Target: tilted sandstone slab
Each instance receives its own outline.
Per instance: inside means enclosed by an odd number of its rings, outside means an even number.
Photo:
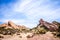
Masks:
[[[58,26],[52,23],[47,22],[42,19],[40,19],[38,26],[44,26],[45,27],[51,31],[59,29],[58,28]]]

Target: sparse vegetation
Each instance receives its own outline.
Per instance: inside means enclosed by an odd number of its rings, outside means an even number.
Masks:
[[[3,34],[3,35],[13,35],[14,34],[20,35],[19,33],[25,32],[24,33],[28,33],[28,32],[31,32],[35,34],[45,34],[46,32],[50,31],[49,29],[51,28],[48,29],[48,28],[46,28],[46,26],[43,25],[43,26],[41,26],[39,25],[38,27],[35,27],[31,29],[21,28],[20,29],[15,29],[15,28],[7,28],[7,29],[5,27],[0,27],[0,34]],[[55,36],[60,37],[60,23],[57,22],[55,21],[51,22],[56,25],[58,25],[58,29],[54,31],[51,31],[53,35],[54,34]],[[31,37],[29,35],[27,36],[28,38]],[[49,24],[50,25],[50,23],[47,23],[46,25]],[[52,26],[54,26],[52,25]],[[47,26],[48,27],[48,26]],[[52,28],[52,27],[51,27]],[[53,29],[52,29],[53,30]]]
[[[4,37],[0,35],[0,38],[4,38]]]
[[[0,34],[7,35],[12,35],[20,31],[19,29],[15,29],[11,28],[13,29],[9,28],[5,29],[4,27],[0,27]]]
[[[30,30],[36,34],[44,34],[49,30],[47,29],[43,26],[42,27],[38,27],[40,28],[36,27]]]
[[[60,27],[59,25],[59,29],[53,32],[52,32],[54,36],[59,37],[60,37]]]
[[[22,36],[18,36],[21,38],[22,38]]]
[[[27,38],[32,38],[33,36],[28,35]]]
[[[26,33],[30,31],[26,29],[20,29],[8,28],[7,29],[4,27],[0,27],[0,34],[7,35],[12,35],[16,33],[19,35],[18,33],[25,32]]]

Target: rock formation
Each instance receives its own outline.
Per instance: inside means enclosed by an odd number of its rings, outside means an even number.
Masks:
[[[7,21],[9,22],[7,23],[0,24],[0,27],[4,27],[9,28],[20,29],[18,28],[22,29],[26,29],[26,27],[22,25],[17,25],[11,21]],[[27,29],[28,29],[28,28],[27,27]]]
[[[2,24],[0,24],[0,27],[5,27],[9,25],[6,23]]]
[[[13,27],[11,28],[19,29],[19,27],[11,21],[8,21],[8,26]]]
[[[47,22],[42,19],[40,19],[38,26],[44,26],[45,27],[51,31],[57,30],[58,29],[58,25],[55,25],[57,24]]]
[[[39,25],[38,23],[37,27],[31,28],[33,29],[28,28],[23,25],[21,26],[22,25],[17,25],[11,21],[8,21],[8,23],[0,24],[0,40],[60,40],[60,23],[59,23],[55,21],[54,21],[51,23],[47,22],[42,19],[39,20]]]

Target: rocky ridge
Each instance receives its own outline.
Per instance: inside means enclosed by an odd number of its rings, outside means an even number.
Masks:
[[[17,25],[11,21],[8,21],[8,23],[0,24],[0,38],[4,38],[2,39],[0,40],[10,40],[8,39],[9,38],[5,39],[8,34],[8,37],[12,40],[16,40],[14,39],[18,40],[60,40],[59,37],[60,39],[60,23],[55,21],[54,21],[51,23],[48,22],[43,20],[44,19],[40,19],[39,22],[39,24],[35,27],[31,29],[24,26],[18,25]],[[18,38],[13,39],[13,37],[17,37]],[[10,35],[11,37],[12,38],[9,37]],[[21,34],[22,34],[22,35],[21,36]],[[12,35],[14,36],[11,36]],[[24,35],[25,35],[25,36],[24,37]],[[43,35],[43,36],[42,37],[42,35]],[[4,36],[5,36],[6,37],[4,37]],[[18,37],[18,36],[19,36],[20,37]],[[26,39],[24,39],[24,38],[25,38]]]

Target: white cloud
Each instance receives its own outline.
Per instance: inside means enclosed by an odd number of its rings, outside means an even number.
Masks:
[[[34,20],[33,19],[37,19],[37,16],[39,18],[41,17],[41,18],[47,19],[48,18],[49,21],[51,19],[51,20],[54,20],[57,19],[58,17],[55,16],[59,15],[59,14],[56,14],[57,11],[60,10],[60,9],[57,9],[57,10],[52,10],[51,6],[52,7],[52,4],[50,3],[44,5],[43,3],[45,2],[50,2],[48,0],[38,0],[38,1],[36,0],[35,1],[33,0],[31,1],[29,0],[27,1],[27,0],[25,0],[25,1],[23,0],[24,2],[20,3],[20,4],[18,3],[18,5],[15,5],[15,6],[18,6],[14,8],[14,10],[15,12],[23,12],[24,14],[26,14],[27,17],[30,19]],[[15,8],[17,8],[15,9]],[[21,4],[21,5],[20,5]],[[55,5],[55,4],[54,5]],[[18,5],[19,5],[19,6]],[[49,18],[48,17],[49,17]],[[55,18],[54,17],[55,17]]]
[[[35,25],[37,24],[39,19],[42,18],[46,20],[47,21],[52,21],[60,18],[59,14],[60,16],[59,12],[60,13],[59,9],[60,11],[60,8],[58,9],[53,10],[52,6],[53,8],[55,4],[53,2],[53,4],[49,1],[51,0],[18,0],[20,1],[15,4],[11,5],[11,8],[5,9],[7,11],[3,12],[7,14],[4,14],[4,17],[7,18],[9,18],[5,20],[11,19],[9,20],[11,20],[16,23],[19,24],[21,24],[31,27],[37,26]],[[16,15],[15,14],[18,16],[17,14],[20,14],[22,13],[23,15],[24,13],[27,18],[25,19],[19,19],[21,18],[17,19],[18,18],[14,19],[8,17],[12,17]],[[3,19],[2,21],[4,21]],[[22,15],[20,15],[20,16],[21,16]]]

